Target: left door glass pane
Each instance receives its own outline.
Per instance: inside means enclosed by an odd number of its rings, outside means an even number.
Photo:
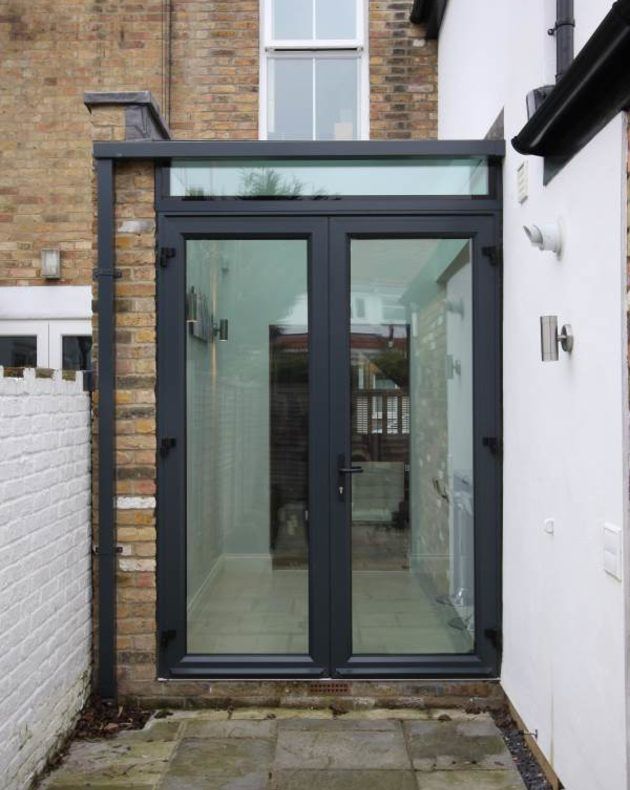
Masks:
[[[187,241],[187,321],[186,344],[187,382],[187,584],[188,652],[207,654],[308,654],[308,351],[307,241],[298,239],[207,239]]]
[[[10,367],[35,367],[37,364],[37,340],[36,336],[0,336],[0,365]]]

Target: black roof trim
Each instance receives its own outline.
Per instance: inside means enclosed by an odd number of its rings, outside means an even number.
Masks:
[[[517,136],[512,139],[512,145],[519,153],[548,157],[565,162],[576,154],[618,113],[630,106],[630,0],[617,0],[598,28],[582,49],[569,68]]]
[[[414,0],[410,16],[410,21],[415,24],[422,24],[426,25],[426,34],[427,38],[438,38],[440,30],[446,9],[448,0]]]
[[[271,158],[294,159],[358,159],[390,157],[465,158],[478,156],[501,160],[505,154],[505,142],[501,140],[444,140],[427,139],[414,141],[409,140],[399,141],[245,141],[197,140],[94,142],[93,152],[95,159],[159,159],[166,160],[179,157],[188,159],[219,158]]]

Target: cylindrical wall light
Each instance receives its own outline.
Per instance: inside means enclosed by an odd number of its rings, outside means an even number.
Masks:
[[[559,357],[558,345],[560,345],[565,352],[571,353],[574,346],[574,337],[571,325],[567,324],[563,325],[559,334],[558,331],[558,320],[557,316],[551,315],[540,317],[541,335],[541,354],[543,362],[554,361],[558,361]]]

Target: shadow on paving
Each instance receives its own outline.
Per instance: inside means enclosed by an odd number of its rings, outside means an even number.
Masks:
[[[207,788],[219,790],[474,790],[524,790],[524,784],[498,729],[488,714],[469,715],[458,711],[377,710],[354,712],[336,717],[328,710],[256,710],[175,712],[169,719],[151,719],[142,730],[122,733],[108,740],[74,742],[61,766],[42,782],[41,787],[59,790],[74,788],[118,788],[176,790]]]

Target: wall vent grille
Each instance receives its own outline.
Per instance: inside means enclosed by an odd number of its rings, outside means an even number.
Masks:
[[[325,695],[346,694],[350,693],[350,683],[346,682],[317,682],[309,685],[309,693],[312,695]]]

